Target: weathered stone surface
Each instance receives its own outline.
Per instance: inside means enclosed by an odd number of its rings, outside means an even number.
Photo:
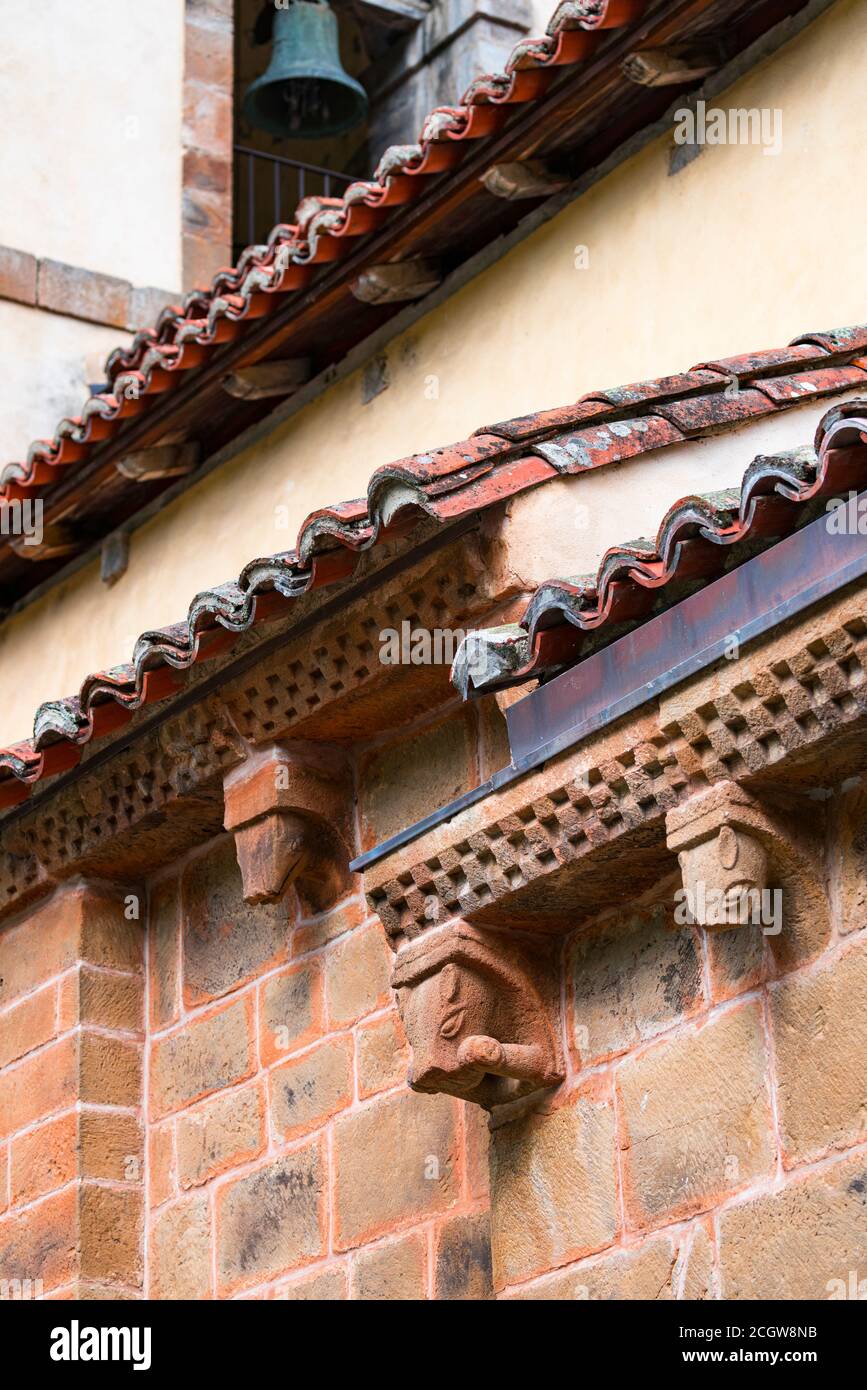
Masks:
[[[625,917],[609,919],[598,928],[577,937],[570,953],[572,988],[572,1030],[576,1048],[584,1066],[623,1051],[661,1031],[683,1016],[690,1016],[701,1004],[701,955],[696,933],[688,928],[675,929],[670,912],[661,906]]]
[[[352,1289],[354,1299],[362,1301],[419,1301],[426,1298],[426,1242],[421,1235],[413,1234],[405,1238],[360,1251],[353,1261]]]
[[[829,1148],[845,1149],[867,1137],[867,941],[863,936],[841,955],[822,962],[817,968],[785,977],[770,990],[781,1133],[787,1165],[820,1156]]]
[[[357,1034],[359,1095],[364,1099],[383,1090],[390,1089],[405,1081],[409,1066],[409,1050],[398,1015],[390,1013],[384,1017],[373,1021],[359,1028]]]
[[[167,1027],[179,1017],[180,1000],[180,878],[174,877],[161,882],[151,891],[149,903],[149,928],[151,948],[150,989],[150,1005],[151,1025],[155,1028]]]
[[[867,1276],[867,1162],[862,1154],[793,1181],[780,1191],[759,1195],[720,1214],[721,1296],[725,1299],[759,1299],[768,1303],[783,1299],[823,1299],[849,1297],[850,1274],[855,1271],[855,1285]]]
[[[151,1055],[151,1094],[156,1118],[181,1108],[213,1092],[245,1079],[255,1068],[253,1000],[248,996],[229,1005],[218,1008],[186,1024],[183,1030],[153,1044]]]
[[[765,979],[767,970],[763,931],[760,925],[746,925],[734,930],[706,933],[706,945],[709,968],[712,1003],[723,1002],[755,987]]]
[[[445,1096],[428,1097],[406,1093],[378,1098],[362,1108],[337,1118],[334,1136],[334,1168],[336,1179],[335,1249],[350,1249],[410,1218],[418,1220],[453,1205],[459,1194],[459,1179],[455,1168],[457,1147],[456,1102]]]
[[[435,1297],[439,1300],[479,1301],[493,1298],[491,1255],[491,1225],[489,1212],[455,1215],[440,1226],[436,1242]]]
[[[85,1181],[80,1190],[81,1275],[85,1279],[140,1287],[143,1276],[142,1244],[143,1228],[143,1208],[139,1192],[122,1191]]]
[[[48,899],[36,906],[24,921],[0,929],[0,1007],[10,1003],[19,995],[32,991],[44,981],[70,968],[80,960],[125,971],[141,970],[143,935],[140,924],[124,917],[123,899],[94,889],[86,883],[76,882],[60,889]]]
[[[326,1248],[323,1202],[324,1170],[318,1145],[313,1143],[232,1182],[220,1191],[218,1200],[217,1235],[218,1280],[221,1294],[268,1280],[323,1255]]]
[[[347,1299],[347,1279],[344,1270],[328,1269],[318,1274],[280,1285],[274,1295],[275,1299],[281,1301],[342,1301]]]
[[[475,781],[476,762],[475,737],[469,714],[463,712],[431,729],[396,742],[373,755],[365,765],[360,781],[363,847],[368,848],[379,843],[438,808],[448,804]]]
[[[148,1132],[148,1206],[152,1210],[161,1205],[176,1194],[173,1134],[173,1126],[170,1122],[162,1125],[150,1124]]]
[[[197,1186],[222,1172],[251,1160],[263,1151],[266,1143],[265,1103],[261,1085],[254,1083],[226,1095],[213,1098],[194,1110],[181,1115],[177,1122],[177,1140],[178,1176],[181,1187],[185,1189]]]
[[[857,786],[837,796],[829,806],[829,838],[837,897],[839,930],[844,934],[859,931],[867,925],[867,787]]]
[[[37,1121],[69,1107],[78,1099],[78,1040],[74,1037],[68,1037],[26,1058],[0,1075],[0,1137],[4,1137]]]
[[[7,247],[1,247],[0,252],[0,298],[12,300],[32,306],[36,304],[38,260],[33,255]]]
[[[42,1280],[46,1292],[67,1284],[77,1273],[79,1249],[79,1207],[77,1190],[71,1186],[20,1214],[11,1213],[0,1219],[0,1280]]]
[[[336,943],[326,953],[326,990],[328,1017],[332,1026],[345,1026],[391,1002],[391,957],[381,928],[376,923],[355,931],[348,937]]]
[[[697,1032],[692,1030],[652,1046],[640,1056],[627,1058],[617,1071],[624,1136],[622,1160],[627,1218],[631,1227],[684,1217],[707,1206],[772,1170],[774,1152],[767,1084],[767,1062],[758,1004],[750,1003],[725,1014]]]
[[[162,1299],[208,1299],[211,1295],[210,1258],[210,1225],[208,1199],[204,1194],[196,1194],[166,1209],[157,1216],[153,1225],[150,1245],[151,1255],[151,1297]]]
[[[548,1115],[530,1115],[494,1130],[491,1137],[491,1199],[494,1284],[497,1289],[526,1279],[613,1243],[618,1225],[615,1181],[615,1130],[612,1098],[593,1086],[570,1098],[570,1103]]]
[[[144,1147],[142,1126],[138,1116],[85,1108],[79,1114],[79,1140],[80,1170],[83,1177],[140,1185],[143,1181],[144,1172],[143,1151]]]
[[[272,1128],[279,1140],[285,1142],[323,1124],[331,1116],[351,1102],[353,1091],[353,1051],[351,1038],[337,1038],[325,1042],[299,1057],[272,1069],[269,1080],[271,1101]]]
[[[131,284],[125,280],[44,258],[39,261],[37,292],[40,307],[73,317],[126,329],[129,322]]]
[[[351,897],[338,904],[330,910],[311,919],[300,921],[292,934],[291,949],[293,957],[297,957],[317,949],[338,937],[360,926],[370,916],[364,897]]]
[[[73,1112],[41,1125],[14,1139],[10,1145],[11,1199],[14,1205],[25,1203],[63,1186],[77,1175],[78,1117]]]
[[[190,1005],[225,994],[267,967],[277,963],[288,955],[288,925],[286,904],[248,906],[245,902],[232,839],[226,838],[188,866],[183,875],[183,898],[185,914],[183,940],[184,998]]]
[[[140,1105],[142,1088],[142,1049],[139,1044],[83,1029],[80,1040],[80,1088],[79,1099],[86,1102],[131,1107]]]
[[[0,1013],[0,1068],[3,1068],[49,1041],[55,1034],[56,1004],[56,989],[52,986],[42,990]]]
[[[262,1065],[267,1066],[308,1045],[322,1033],[323,997],[323,980],[320,962],[315,960],[273,976],[259,987],[259,1046]]]
[[[688,1234],[681,1247],[680,1257],[684,1265],[681,1280],[680,1298],[691,1301],[712,1299],[714,1295],[713,1286],[713,1250],[708,1229],[703,1225],[699,1225]]]
[[[64,1026],[72,1026],[78,1022],[112,1030],[140,1033],[144,1023],[144,981],[140,975],[127,975],[99,970],[88,966],[82,966],[69,980],[70,999],[66,1002],[71,1014]]]
[[[578,1265],[551,1277],[535,1281],[528,1286],[509,1291],[506,1297],[523,1301],[596,1300],[602,1301],[639,1300],[644,1301],[671,1300],[674,1296],[672,1284],[675,1268],[675,1253],[671,1240],[666,1237],[654,1237],[635,1249],[617,1250],[595,1259],[582,1261]]]

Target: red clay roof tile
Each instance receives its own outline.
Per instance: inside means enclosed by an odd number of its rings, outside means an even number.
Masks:
[[[0,750],[0,808],[21,802],[33,784],[77,760],[82,746],[120,726],[144,705],[166,698],[177,689],[184,671],[229,649],[236,635],[280,615],[297,596],[351,577],[360,554],[424,514],[443,523],[468,516],[568,472],[582,472],[582,450],[594,468],[684,440],[680,425],[664,417],[676,411],[691,434],[723,428],[793,405],[811,394],[846,390],[867,375],[867,359],[855,358],[863,365],[798,373],[806,390],[769,399],[760,387],[725,396],[726,377],[691,372],[616,390],[593,393],[582,403],[509,422],[451,446],[385,465],[371,476],[367,497],[316,510],[302,524],[295,550],[250,562],[236,580],[196,596],[183,622],[141,635],[130,663],[87,677],[76,696],[45,703],[36,713],[33,738]],[[605,589],[601,608],[590,592],[597,580],[574,583],[575,612],[587,610],[590,625],[636,619],[645,611],[648,592],[667,583],[672,544],[656,555],[650,542],[624,547],[603,562]],[[723,500],[689,499],[689,524],[706,527],[697,544],[685,532],[687,503],[680,504],[676,577],[695,577],[708,562],[708,545],[728,544],[728,531],[738,526],[733,513],[723,526]],[[762,498],[771,478],[778,495],[801,504],[801,476],[790,467],[779,474],[758,468],[749,474],[750,535],[763,534],[770,512]],[[841,458],[845,446],[860,443],[867,424],[844,405],[823,416],[828,448],[837,450],[833,486],[848,486]],[[541,606],[530,622],[544,659],[564,660],[564,636],[543,637],[544,627],[557,608]],[[857,354],[867,330],[857,329],[822,335],[829,342],[851,341]],[[595,416],[609,423],[574,432],[590,401]],[[700,396],[681,394],[686,380],[690,390],[706,388]],[[662,392],[669,381],[674,399],[666,404]],[[596,603],[597,619],[590,619],[588,606]]]

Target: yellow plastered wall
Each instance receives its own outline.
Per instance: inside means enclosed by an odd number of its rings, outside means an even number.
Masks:
[[[133,537],[129,571],[111,591],[102,586],[96,565],[83,571],[0,630],[0,742],[27,734],[38,703],[76,690],[84,674],[128,658],[139,631],[179,620],[195,592],[236,575],[249,559],[292,547],[300,522],[313,508],[363,494],[370,473],[384,462],[461,439],[483,424],[570,401],[589,390],[681,370],[703,359],[781,345],[800,333],[867,320],[867,257],[863,254],[867,183],[857,175],[863,162],[867,71],[867,2],[844,0],[713,102],[717,106],[771,108],[782,112],[782,150],[769,157],[757,146],[709,146],[674,177],[669,174],[670,139],[661,139],[625,163],[388,347],[389,388],[364,405],[361,372],[336,385],[257,445],[205,479]],[[644,462],[648,528],[653,529],[673,497],[656,495],[653,457]],[[576,268],[576,246],[588,249],[588,268]],[[611,470],[611,507],[623,476]]]

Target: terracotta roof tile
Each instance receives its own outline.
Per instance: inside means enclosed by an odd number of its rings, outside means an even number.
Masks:
[[[352,239],[372,234],[388,217],[388,210],[414,200],[424,192],[426,177],[453,167],[463,156],[463,143],[496,134],[506,120],[508,104],[537,101],[558,67],[586,61],[598,40],[598,31],[625,26],[640,18],[646,0],[582,0],[557,7],[543,39],[518,43],[503,72],[474,81],[457,106],[438,108],[427,117],[418,143],[391,147],[380,161],[373,179],[351,184],[341,198],[308,197],[299,205],[294,222],[275,226],[265,244],[246,247],[235,266],[218,271],[209,289],[195,289],[179,304],[163,308],[154,327],[137,331],[130,345],[113,351],[105,364],[111,392],[91,397],[79,417],[61,421],[52,439],[35,441],[23,462],[10,463],[0,471],[0,501],[20,500],[59,481],[63,470],[86,460],[93,445],[108,439],[125,419],[146,411],[154,398],[178,383],[183,372],[202,366],[215,347],[242,334],[245,324],[271,312],[284,294],[300,292],[310,284],[314,267],[339,259]]]
[[[35,715],[33,739],[0,750],[0,808],[22,801],[33,783],[76,764],[84,745],[120,727],[137,709],[170,696],[183,684],[182,672],[229,649],[236,635],[284,614],[295,597],[351,577],[361,552],[408,530],[423,515],[444,523],[472,515],[565,473],[577,473],[662,448],[709,429],[723,429],[797,403],[811,394],[846,390],[867,377],[867,358],[861,364],[797,374],[804,390],[782,390],[777,400],[764,393],[768,384],[726,396],[727,377],[704,369],[589,395],[577,404],[510,421],[447,447],[402,459],[377,469],[370,479],[367,497],[317,509],[304,520],[295,549],[250,562],[236,580],[198,594],[182,622],[141,634],[130,663],[88,676],[76,695],[43,704]],[[737,529],[736,498],[725,495],[680,503],[660,529],[660,554],[648,540],[631,543],[608,556],[593,581],[556,581],[539,592],[536,602],[544,605],[546,592],[559,597],[547,608],[533,609],[529,627],[545,660],[564,660],[575,644],[544,628],[562,608],[570,624],[580,613],[587,629],[642,616],[653,590],[671,582],[667,567],[674,563],[677,577],[698,575],[709,562],[708,547],[726,542],[727,526]],[[762,500],[762,488],[801,501],[801,479],[791,460],[780,474],[754,467],[748,475],[755,507],[749,523],[754,537],[780,499]],[[847,444],[860,442],[850,406],[823,417],[830,435],[836,429]],[[573,426],[589,418],[605,422],[577,429]],[[864,331],[851,330],[857,353]],[[700,530],[699,545],[686,531],[687,526]]]
[[[697,583],[708,582],[804,524],[826,499],[867,488],[867,399],[835,407],[820,421],[815,446],[753,459],[738,488],[680,499],[666,513],[655,537],[621,543],[607,550],[593,575],[552,579],[539,586],[520,623],[470,635],[457,654],[452,679],[463,695],[523,682],[572,665],[623,633],[624,625],[644,621],[685,595]]]

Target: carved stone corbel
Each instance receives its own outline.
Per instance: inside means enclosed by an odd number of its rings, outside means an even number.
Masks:
[[[683,881],[684,922],[693,922],[712,931],[761,925],[768,935],[779,935],[782,923],[782,899],[789,899],[790,919],[812,917],[816,930],[828,916],[821,863],[821,836],[814,823],[815,812],[806,804],[782,806],[760,800],[732,781],[719,782],[668,812],[666,823],[668,848],[677,853]]]
[[[559,997],[552,945],[504,933],[489,931],[458,921],[427,931],[399,949],[393,979],[401,1017],[412,1051],[410,1085],[415,1091],[447,1093],[490,1109],[560,1083],[564,1076],[563,1059],[558,1037]]]
[[[313,744],[270,745],[255,751],[245,763],[228,774],[224,781],[226,829],[233,832],[245,901],[252,904],[277,901],[293,882],[316,913],[325,909],[346,892],[352,841],[351,823],[352,783],[342,752]]]

